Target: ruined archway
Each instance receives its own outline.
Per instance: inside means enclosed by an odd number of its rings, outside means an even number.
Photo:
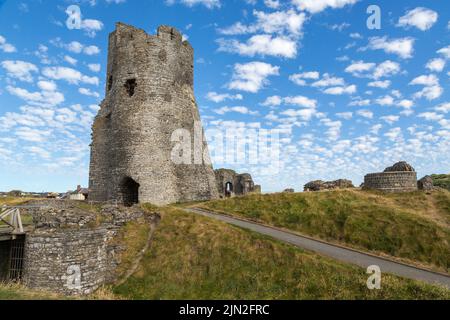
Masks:
[[[227,197],[231,197],[234,191],[233,188],[233,184],[231,182],[227,182],[225,185],[225,196]]]
[[[127,178],[124,178],[121,184],[122,201],[125,206],[132,206],[139,203],[139,188],[140,186],[136,181],[129,177],[125,177]]]

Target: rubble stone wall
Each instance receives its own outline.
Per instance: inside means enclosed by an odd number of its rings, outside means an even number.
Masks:
[[[405,192],[414,191],[418,189],[417,184],[417,173],[412,171],[401,171],[397,172],[392,172],[374,173],[366,175],[364,181],[364,189],[372,189],[389,192]]]

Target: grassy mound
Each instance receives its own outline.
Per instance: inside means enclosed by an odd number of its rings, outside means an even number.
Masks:
[[[434,185],[445,189],[450,190],[450,174],[433,174],[435,175],[431,175],[431,177],[433,180]]]
[[[368,290],[366,286],[367,275],[362,269],[337,262],[293,247],[236,227],[173,208],[165,208],[150,249],[145,255],[136,273],[123,284],[114,288],[114,294],[127,299],[426,299],[450,299],[450,291],[389,275],[383,275],[381,290]]]
[[[205,208],[230,214],[297,231],[301,233],[365,250],[373,251],[422,263],[443,271],[448,271],[450,267],[450,192],[443,190],[428,194],[421,192],[398,194],[387,194],[354,190],[311,193],[257,195],[214,201],[199,205]]]

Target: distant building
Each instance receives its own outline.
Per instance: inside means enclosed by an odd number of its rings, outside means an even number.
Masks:
[[[89,191],[87,188],[83,188],[79,185],[78,185],[76,190],[75,191],[70,193],[69,198],[70,200],[74,200],[83,201],[88,199]]]

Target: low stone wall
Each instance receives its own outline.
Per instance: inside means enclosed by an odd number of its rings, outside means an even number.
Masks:
[[[124,225],[128,222],[143,218],[143,222],[155,226],[160,217],[157,213],[149,214],[145,213],[138,207],[127,208],[108,205],[89,211],[82,208],[74,202],[66,201],[50,201],[43,207],[32,209],[28,212],[33,218],[34,230],[26,235],[24,259],[23,282],[28,288],[45,290],[66,295],[86,295],[92,293],[102,285],[114,282],[118,276],[116,269],[120,263],[121,253],[127,249],[114,240]]]
[[[402,171],[397,172],[392,172],[374,173],[366,175],[364,179],[364,189],[372,189],[389,192],[406,192],[418,190],[417,183],[417,172]]]
[[[28,235],[26,241],[25,252],[24,282],[28,288],[43,289],[54,292],[71,295],[83,295],[92,293],[101,285],[112,280],[111,276],[115,273],[115,268],[119,262],[117,258],[118,248],[110,243],[118,229],[97,228],[82,230],[40,231]]]

